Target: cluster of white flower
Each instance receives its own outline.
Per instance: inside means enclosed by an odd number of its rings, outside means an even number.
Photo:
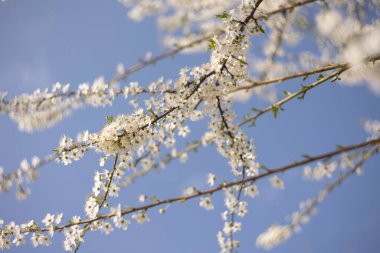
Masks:
[[[199,100],[197,92],[200,86],[210,74],[205,74],[210,72],[206,65],[204,68],[194,68],[189,74],[195,78],[191,82],[186,70],[182,71],[178,81],[174,84],[170,81],[166,83],[162,81],[152,83],[149,90],[153,90],[159,83],[162,89],[169,88],[172,84],[177,92],[168,92],[158,96],[153,96],[146,101],[146,111],[137,105],[135,112],[129,115],[120,115],[116,117],[107,117],[109,123],[98,133],[90,134],[86,131],[78,137],[76,141],[67,137],[62,138],[56,152],[59,155],[58,160],[68,165],[73,160],[79,160],[90,147],[107,155],[119,153],[132,157],[134,151],[141,155],[147,147],[151,155],[158,156],[158,143],[164,143],[166,147],[171,147],[175,145],[175,138],[174,134],[177,129],[179,136],[185,137],[191,130],[187,126],[183,125],[184,119],[200,120],[203,116],[197,111],[192,109]],[[134,87],[129,87],[127,93],[134,94],[138,88]],[[188,84],[195,86],[192,90],[187,89]],[[161,118],[165,118],[165,123],[160,122]],[[185,158],[185,152],[180,158]],[[152,115],[146,115],[147,111]]]
[[[77,91],[70,91],[70,85],[68,84],[63,85],[59,83],[54,84],[49,92],[48,88],[43,91],[38,89],[31,94],[22,94],[10,100],[6,100],[3,98],[0,103],[0,113],[8,113],[18,124],[20,130],[31,132],[40,129],[50,127],[60,121],[65,117],[69,115],[71,109],[74,109],[80,107],[85,103],[91,104],[93,106],[103,106],[111,104],[113,99],[117,93],[116,89],[106,84],[103,78],[97,78],[91,86],[91,88],[87,83],[80,84]]]
[[[63,231],[65,238],[63,242],[63,247],[65,251],[72,251],[76,246],[78,242],[79,242],[84,239],[81,238],[82,230],[79,225],[74,225],[67,228],[66,227]],[[71,219],[71,223],[76,224],[81,220],[79,216],[75,216]]]
[[[120,191],[119,182],[125,173],[129,161],[129,157],[125,155],[120,155],[120,162],[117,162],[118,156],[115,159],[115,163],[112,171],[105,169],[101,172],[97,171],[94,176],[94,183],[91,194],[88,198],[85,205],[85,212],[89,218],[95,218],[98,214],[101,208],[106,202],[108,197],[118,197],[119,189]],[[102,158],[100,162],[104,167]]]
[[[338,58],[355,66],[341,76],[344,78],[345,83],[352,84],[357,84],[364,81],[368,83],[373,91],[380,94],[380,88],[378,84],[380,68],[379,63],[369,64],[363,62],[364,58],[379,54],[380,34],[380,22],[374,19],[373,23],[364,24],[359,20],[352,17],[343,17],[341,13],[335,9],[329,10],[323,11],[317,15],[316,19],[318,31],[330,42],[336,47],[341,49],[341,52],[338,52]]]
[[[357,154],[356,153],[352,154],[342,153],[339,164],[342,169],[346,169],[345,173],[340,175],[334,182],[330,184],[324,189],[320,191],[317,197],[303,201],[299,205],[299,210],[293,213],[289,218],[290,221],[288,225],[280,226],[282,225],[275,224],[271,226],[263,233],[259,235],[256,241],[257,246],[268,250],[279,245],[281,243],[289,239],[294,232],[299,232],[301,229],[301,225],[308,223],[311,215],[315,214],[317,211],[316,207],[325,199],[327,195],[349,177],[356,173],[357,174],[361,174],[361,166],[365,160],[366,160],[371,156],[368,154],[375,152],[380,146],[376,146],[370,151],[367,150],[361,153]],[[335,171],[338,166],[338,162],[332,161],[333,162],[318,163],[315,169],[311,169],[311,167],[306,167],[304,170],[304,174],[307,179],[316,180],[321,180],[326,177],[331,177],[333,172]]]
[[[89,105],[95,107],[102,107],[112,105],[113,100],[119,95],[124,95],[126,100],[128,95],[135,96],[141,93],[146,93],[159,94],[166,90],[153,90],[159,82],[152,82],[149,90],[141,89],[136,82],[131,82],[122,88],[118,88],[118,75],[114,79],[108,82],[102,77],[97,78],[91,85],[87,83],[79,84],[77,90],[70,90],[70,84],[63,85],[59,83],[54,84],[50,90],[46,89],[42,92],[39,88],[31,94],[23,94],[16,96],[10,100],[6,100],[6,93],[0,92],[0,113],[5,113],[9,114],[11,118],[17,122],[20,130],[30,132],[50,127],[54,125],[70,114],[72,110],[80,108],[85,105]]]
[[[318,162],[315,168],[313,169],[309,166],[305,167],[303,173],[304,173],[304,177],[310,180],[313,180],[318,181],[323,179],[326,177],[331,177],[334,172],[338,166],[336,162],[324,163]]]
[[[4,225],[4,221],[0,219],[0,250],[9,249],[12,245],[19,246],[25,243],[25,239],[28,234],[31,233],[30,239],[33,246],[36,247],[40,245],[47,246],[51,244],[51,238],[54,234],[54,230],[57,225],[59,225],[63,217],[62,213],[54,215],[48,213],[42,221],[42,223],[47,227],[48,235],[42,233],[34,232],[39,228],[36,222],[32,220],[26,223],[19,225],[15,224],[13,221],[8,224]]]
[[[118,116],[110,123],[103,128],[99,135],[94,136],[95,142],[96,147],[101,150],[104,154],[108,155],[118,153],[127,153],[144,147],[146,142],[150,135],[154,135],[154,133],[149,126],[151,124],[152,118],[144,114],[143,110],[141,109],[134,114],[129,116],[123,115]]]
[[[235,215],[236,215],[242,218],[248,213],[248,202],[240,200],[240,196],[235,196],[235,192],[237,192],[242,189],[239,187],[233,187],[224,190],[225,196],[224,200],[227,210],[221,214],[222,219],[224,222],[224,226],[222,230],[217,233],[218,243],[221,249],[220,252],[230,252],[235,248],[240,246],[240,242],[232,235],[242,229],[242,223],[235,220]],[[253,188],[245,188],[250,192]],[[229,216],[232,218],[228,219],[228,217]]]
[[[380,121],[378,120],[366,120],[364,123],[364,128],[370,135],[371,133],[371,137],[375,138],[380,136]]]
[[[83,157],[83,156],[85,152],[88,148],[88,144],[90,136],[89,137],[88,131],[84,131],[83,133],[78,135],[77,137],[77,141],[75,141],[71,138],[64,135],[61,139],[60,139],[58,148],[55,151],[58,156],[57,161],[61,162],[65,165],[71,164],[70,163],[74,160],[76,161]]]
[[[275,224],[270,227],[264,233],[260,234],[256,241],[256,245],[263,248],[268,250],[271,249],[279,244],[284,241],[290,238],[291,234],[290,228],[286,226],[282,226]]]
[[[114,222],[116,227],[125,231],[128,229],[128,226],[131,222],[127,219],[123,218],[121,214],[121,208],[120,204],[115,208],[111,208],[111,213],[116,215],[113,218],[113,222]]]
[[[301,225],[308,223],[311,215],[317,213],[316,206],[323,201],[327,194],[327,193],[333,189],[330,187],[320,192],[317,198],[313,199],[309,199],[305,201],[302,201],[299,205],[299,210],[293,213],[290,217],[290,224],[282,226],[277,224],[274,224],[268,228],[265,232],[259,235],[256,241],[256,245],[267,250],[271,249],[277,246],[290,238],[293,232],[299,232],[301,229]]]
[[[267,78],[273,78],[286,75],[286,73],[298,71],[302,69],[308,69],[330,64],[332,62],[347,62],[355,66],[342,74],[340,83],[346,85],[360,85],[367,83],[372,91],[379,94],[380,87],[377,81],[380,77],[379,63],[370,64],[362,62],[368,57],[378,56],[380,52],[378,48],[380,41],[378,14],[375,10],[379,9],[380,4],[377,0],[369,1],[348,1],[332,0],[316,9],[295,8],[274,19],[269,19],[264,25],[269,34],[263,43],[263,54],[258,52],[253,63],[253,79],[260,80]],[[292,47],[306,40],[311,44],[308,37],[304,35],[306,30],[313,32],[313,39],[320,52],[316,54],[306,50],[301,52],[296,55],[285,46]],[[251,91],[255,94],[272,102],[276,99],[277,95],[275,90],[270,87],[263,86]],[[288,1],[283,0],[279,1],[265,1],[260,7],[264,13],[270,13],[276,7],[286,6]]]
[[[313,168],[309,165],[304,168],[303,173],[304,178],[308,180],[315,181],[320,181],[324,179],[333,177],[335,171],[336,171],[339,167],[341,171],[350,170],[354,168],[356,163],[362,158],[362,153],[353,153],[351,154],[347,153],[343,153],[337,161],[331,161],[317,162],[316,166]],[[362,175],[363,170],[359,167],[354,170],[358,175]],[[377,121],[371,121],[372,123]],[[367,127],[369,126],[364,126]]]
[[[205,34],[215,31],[222,26],[215,16],[224,12],[237,6],[240,1],[238,0],[229,1],[219,0],[197,0],[193,1],[179,0],[158,0],[154,1],[146,0],[120,0],[120,2],[130,9],[127,14],[132,20],[139,21],[147,16],[157,15],[157,22],[160,28],[169,33],[163,38],[166,45],[177,46],[183,45],[196,38]],[[197,48],[193,48],[190,50],[196,50]],[[176,36],[172,35],[176,32]],[[199,49],[204,47],[198,47]]]
[[[4,173],[4,169],[0,166],[0,192],[4,192],[10,190],[14,184],[17,190],[16,196],[18,200],[23,200],[28,197],[30,193],[30,189],[26,187],[22,184],[34,182],[38,177],[38,173],[36,169],[41,166],[48,161],[52,160],[54,156],[49,156],[41,160],[38,156],[33,156],[30,163],[25,159],[21,160],[20,167],[11,173],[7,174]]]
[[[212,51],[211,58],[212,69],[217,73],[214,86],[207,86],[207,93],[204,94],[205,107],[210,119],[209,127],[212,132],[212,139],[216,146],[219,153],[227,158],[231,167],[232,173],[237,176],[253,176],[258,174],[259,166],[255,159],[253,143],[247,139],[246,135],[240,130],[238,125],[233,123],[235,116],[231,108],[231,99],[223,94],[229,94],[238,84],[239,80],[245,80],[247,73],[247,55],[250,44],[248,36],[260,27],[255,18],[255,14],[257,7],[254,2],[246,1],[236,11],[226,12],[222,14],[224,25],[224,29],[222,34],[211,39],[209,47]],[[248,203],[239,199],[242,191],[252,197],[256,195],[256,189],[253,185],[246,189],[243,186],[226,189],[224,201],[227,209],[222,216],[224,221],[224,227],[222,231],[218,232],[218,241],[221,248],[221,252],[229,252],[234,248],[239,246],[239,242],[231,235],[241,230],[241,223],[235,220],[235,215],[242,217],[246,216]],[[210,199],[203,198],[201,204],[207,209],[213,209]],[[210,175],[209,180],[212,184],[214,176]],[[231,215],[229,221],[226,215]]]
[[[311,214],[315,214],[316,212],[315,206],[324,199],[318,198],[316,199],[309,199],[300,203],[299,206],[299,211],[294,212],[290,217],[290,224],[283,226],[276,224],[274,224],[268,228],[265,232],[259,235],[256,241],[256,245],[267,250],[271,249],[277,246],[281,243],[289,239],[293,232],[299,232],[301,229],[301,225],[309,222],[309,218]]]

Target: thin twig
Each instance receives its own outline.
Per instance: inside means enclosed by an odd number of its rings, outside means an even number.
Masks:
[[[114,160],[113,168],[108,181],[106,185],[106,191],[99,206],[99,211],[98,209],[97,216],[105,203],[107,199],[112,181],[113,181],[113,177],[117,167],[118,155],[116,152]],[[74,253],[77,253],[81,245],[81,241],[82,242],[85,235],[90,228],[91,223],[85,225],[81,233],[80,238],[82,240],[78,240],[77,244],[75,248]]]

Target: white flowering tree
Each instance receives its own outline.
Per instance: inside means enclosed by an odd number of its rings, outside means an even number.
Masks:
[[[253,240],[259,248],[270,249],[287,240],[307,222],[320,203],[349,177],[362,174],[365,162],[380,151],[380,122],[373,118],[362,122],[369,135],[359,143],[348,143],[323,153],[305,155],[300,159],[276,168],[268,167],[255,154],[256,148],[252,133],[262,117],[286,117],[288,103],[304,106],[291,100],[305,100],[318,86],[366,84],[376,97],[380,94],[380,2],[376,0],[359,1],[351,0],[230,0],[119,0],[128,10],[129,19],[138,21],[148,16],[156,17],[159,28],[163,31],[163,42],[169,50],[159,55],[146,54],[145,59],[128,69],[119,63],[116,75],[110,80],[100,77],[93,82],[70,85],[57,83],[48,89],[39,89],[32,93],[9,97],[5,91],[0,93],[0,112],[14,120],[20,131],[32,132],[50,128],[83,107],[110,107],[115,100],[127,100],[134,110],[107,116],[104,124],[97,126],[98,131],[92,132],[85,130],[75,137],[64,135],[44,158],[36,157],[22,160],[18,169],[0,168],[0,190],[4,196],[9,191],[15,191],[17,199],[24,200],[32,194],[33,183],[44,174],[42,167],[49,163],[61,163],[70,167],[89,153],[96,153],[99,158],[99,167],[93,174],[93,187],[86,192],[76,193],[83,195],[83,212],[72,216],[60,213],[47,213],[45,217],[25,217],[25,222],[17,224],[6,217],[0,217],[0,250],[11,250],[26,243],[40,247],[63,242],[64,251],[78,252],[89,234],[102,232],[107,235],[118,230],[133,229],[133,223],[153,222],[152,213],[170,215],[169,208],[174,205],[191,206],[197,200],[200,207],[221,217],[215,242],[206,242],[218,244],[221,252],[237,252],[240,246],[239,234],[252,231],[254,227],[247,227],[241,232],[245,217],[261,191],[258,186],[259,181],[265,181],[278,190],[286,190],[285,182],[282,178],[288,171],[297,170],[308,181],[328,180],[327,186],[314,196],[300,203],[299,207],[282,226],[275,223]],[[138,194],[139,204],[130,205],[123,195],[136,180],[144,182],[144,176],[169,167],[175,160],[190,163],[203,150],[217,150],[211,153],[217,160],[219,155],[226,161],[229,172],[218,175],[217,170],[204,174],[206,188],[189,185],[182,193],[174,192],[169,196],[162,196]],[[161,77],[150,83],[130,82],[125,80],[133,74],[164,59],[184,52],[189,53],[202,52],[209,55],[209,60],[198,66],[177,68],[176,79]],[[258,100],[266,101],[267,106],[258,109],[251,106]],[[192,128],[203,132],[199,140],[191,135]],[[293,83],[289,90],[283,90],[282,86],[289,80]],[[223,204],[216,207],[214,199],[223,196]],[[245,101],[243,107],[235,108],[235,101]]]

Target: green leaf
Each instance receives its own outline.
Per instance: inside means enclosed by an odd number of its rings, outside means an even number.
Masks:
[[[266,165],[262,164],[260,164],[259,167],[260,168],[267,170],[268,169]]]
[[[272,105],[271,109],[272,107],[272,111],[275,119],[276,117],[277,119],[279,107],[274,105]]]
[[[226,11],[221,14],[217,14],[216,17],[217,18],[223,19],[229,17],[229,16]]]
[[[310,88],[309,86],[304,86],[306,85],[301,84],[302,87],[301,92],[302,92],[298,98],[297,96],[297,99],[302,100],[304,100],[305,96],[307,92]]]
[[[324,75],[323,74],[319,74],[318,78],[316,79],[319,80],[320,80],[324,78]]]
[[[112,116],[106,116],[105,118],[108,124],[112,123],[114,121],[114,117]]]
[[[302,80],[305,81],[306,81],[306,80],[309,76],[310,75],[305,75]]]
[[[148,111],[152,114],[155,119],[159,118],[158,117],[151,108],[148,110]]]
[[[207,51],[208,49],[208,51],[214,49],[216,45],[216,43],[213,39],[209,39],[209,43]]]
[[[300,96],[297,97],[297,99],[302,100],[304,100],[306,93],[307,92],[303,92]]]
[[[286,97],[290,96],[292,93],[288,91],[284,90],[283,93]]]

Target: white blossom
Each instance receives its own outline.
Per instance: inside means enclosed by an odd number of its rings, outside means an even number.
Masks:
[[[147,197],[146,195],[142,194],[139,196],[139,202],[141,202],[142,203],[146,201]]]
[[[282,180],[277,176],[274,176],[270,178],[270,182],[271,184],[274,188],[283,189],[285,188],[285,186]]]
[[[134,213],[132,216],[132,217],[136,222],[141,224],[142,223],[148,222],[150,220],[148,216],[145,211],[141,211],[137,213]]]
[[[252,198],[253,198],[259,195],[259,191],[257,186],[255,185],[251,185],[244,188],[244,195],[246,195]]]
[[[205,209],[208,210],[213,210],[214,208],[213,203],[212,205],[211,197],[209,196],[205,196],[200,199],[200,201],[199,205]]]
[[[113,231],[113,227],[112,227],[111,223],[107,222],[104,222],[102,223],[100,228],[102,232],[103,232],[107,235],[111,233]]]
[[[207,184],[211,186],[215,186],[214,185],[216,179],[216,176],[214,174],[210,173],[208,173],[207,178]]]
[[[289,239],[291,235],[291,231],[290,231],[289,227],[285,227],[275,224],[270,227],[263,233],[259,235],[256,241],[256,245],[267,250],[269,250],[276,246],[284,241]]]
[[[86,202],[85,207],[86,214],[91,218],[97,217],[96,216],[99,210],[99,206],[95,198],[91,196],[91,198],[90,196]]]

